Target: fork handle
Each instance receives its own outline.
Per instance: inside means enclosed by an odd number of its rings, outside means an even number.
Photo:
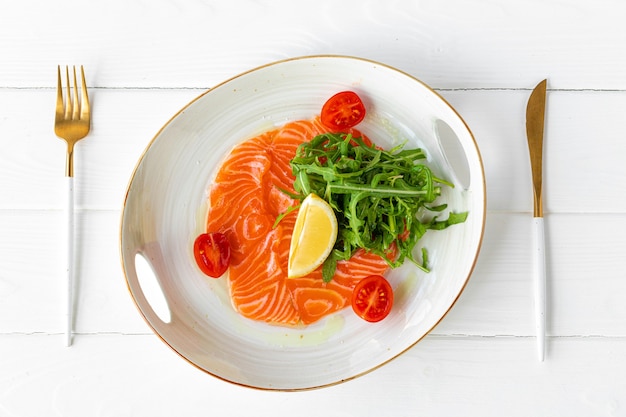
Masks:
[[[66,244],[65,246],[67,251],[66,256],[66,293],[67,301],[65,337],[66,337],[66,346],[71,346],[72,342],[73,308],[74,266],[74,179],[72,176],[65,176],[66,205],[65,209],[66,213]]]

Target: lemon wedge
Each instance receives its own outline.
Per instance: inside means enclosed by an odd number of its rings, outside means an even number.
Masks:
[[[307,275],[323,264],[331,252],[337,239],[338,227],[337,219],[333,209],[325,200],[312,193],[303,200],[297,216],[291,240],[288,264],[288,277],[293,278]]]

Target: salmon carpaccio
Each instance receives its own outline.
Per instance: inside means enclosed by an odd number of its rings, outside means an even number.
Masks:
[[[321,268],[306,276],[298,278],[287,278],[287,269],[290,241],[297,211],[286,215],[277,226],[273,226],[278,215],[297,202],[280,190],[294,191],[290,163],[299,144],[327,131],[317,118],[312,120],[297,121],[247,140],[234,148],[220,167],[209,193],[209,209],[207,221],[207,231],[225,233],[231,246],[231,260],[228,276],[228,285],[233,306],[239,313],[248,318],[273,324],[286,325],[310,324],[351,304],[351,294],[356,283],[366,276],[384,273],[388,267],[387,263],[379,256],[360,250],[348,261],[339,261],[334,278],[328,283],[323,282]]]

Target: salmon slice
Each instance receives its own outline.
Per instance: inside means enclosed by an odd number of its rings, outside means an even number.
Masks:
[[[337,269],[333,278],[330,282],[324,284],[320,268],[306,277],[288,279],[287,285],[297,306],[303,325],[313,323],[328,315],[351,305],[352,292],[357,282],[370,275],[383,274],[388,270],[388,264],[379,256],[359,249],[350,260],[338,262]]]
[[[287,279],[287,269],[290,241],[297,214],[295,211],[284,217],[277,226],[273,227],[276,217],[297,203],[282,191],[293,192],[293,177],[289,163],[300,144],[326,131],[318,118],[311,120],[292,122],[282,127],[248,140],[236,146],[227,157],[217,173],[209,194],[209,211],[207,219],[207,232],[224,232],[231,246],[231,263],[229,268],[228,283],[233,306],[243,317],[274,324],[285,325],[310,324],[351,304],[352,290],[359,280],[370,275],[384,273],[389,267],[381,257],[360,250],[348,261],[339,262],[332,282],[323,283],[320,268],[306,277]]]

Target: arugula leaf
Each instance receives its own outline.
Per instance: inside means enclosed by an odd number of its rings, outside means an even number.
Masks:
[[[314,193],[326,200],[336,212],[339,228],[337,242],[322,269],[324,282],[332,280],[338,260],[349,260],[356,250],[361,248],[379,255],[392,267],[399,267],[407,258],[423,270],[428,271],[428,255],[425,249],[421,250],[422,262],[415,259],[413,252],[417,243],[427,230],[442,230],[452,225],[464,222],[468,213],[450,213],[446,220],[439,220],[436,216],[429,220],[420,220],[423,211],[441,212],[448,208],[446,204],[432,205],[441,193],[441,186],[454,187],[452,183],[436,177],[427,165],[421,163],[427,156],[422,149],[403,149],[403,145],[387,151],[366,144],[362,138],[340,133],[326,133],[315,137],[310,141],[300,145],[290,163],[295,180],[294,187],[296,194],[288,193],[291,197],[301,201],[310,193]]]
[[[335,273],[337,263],[338,259],[332,252],[331,254],[325,261],[322,266],[322,273],[323,281],[327,283],[331,281]]]

